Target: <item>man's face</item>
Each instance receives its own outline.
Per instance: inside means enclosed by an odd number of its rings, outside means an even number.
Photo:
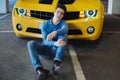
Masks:
[[[60,20],[64,17],[64,13],[65,13],[63,9],[59,8],[58,7],[54,13],[54,17]]]

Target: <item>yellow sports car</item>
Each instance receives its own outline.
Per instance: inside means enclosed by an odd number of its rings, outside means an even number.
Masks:
[[[15,34],[19,37],[29,37],[42,38],[41,31],[42,30],[38,29],[39,24],[40,24],[44,21],[52,18],[53,17],[53,13],[58,3],[59,4],[63,4],[66,6],[67,10],[67,12],[65,16],[64,17],[64,21],[65,19],[68,24],[69,31],[68,34],[68,38],[71,39],[82,39],[93,40],[97,40],[100,36],[102,32],[103,27],[104,15],[104,7],[100,0],[18,0],[15,5],[12,13],[12,17],[13,27]]]

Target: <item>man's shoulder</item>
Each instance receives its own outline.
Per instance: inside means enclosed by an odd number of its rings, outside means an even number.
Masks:
[[[65,24],[66,25],[67,24],[65,20],[61,20],[61,24]]]
[[[46,20],[42,23],[50,23],[52,21],[50,20]]]
[[[49,26],[50,22],[50,20],[46,20],[42,23],[41,23],[39,27],[45,29],[43,28],[47,28]]]
[[[46,25],[50,24],[50,20],[46,20],[41,24]]]
[[[65,20],[61,20],[62,23],[66,23],[66,21]]]
[[[42,21],[41,26],[46,26],[48,22],[47,21],[47,20],[43,22]]]

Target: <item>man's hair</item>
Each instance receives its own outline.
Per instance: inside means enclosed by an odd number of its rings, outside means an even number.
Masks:
[[[67,10],[65,5],[61,4],[58,4],[56,8],[56,9],[59,8],[63,9],[66,14],[66,12]]]

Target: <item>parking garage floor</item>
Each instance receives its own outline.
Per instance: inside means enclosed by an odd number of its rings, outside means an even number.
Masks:
[[[65,51],[65,54],[62,65],[62,68],[59,76],[50,76],[48,80],[120,80],[120,55],[120,15],[107,15],[106,13],[105,18],[103,32],[101,39],[99,41],[93,42],[86,41],[80,40],[70,40],[68,41],[68,45]],[[35,80],[35,76],[36,77],[33,69],[31,63],[28,52],[27,47],[27,45],[26,45],[29,40],[35,40],[41,42],[41,39],[27,38],[17,38],[13,31],[11,17],[11,13],[9,13],[9,14],[1,19],[0,20],[0,66],[0,80]],[[52,61],[42,59],[44,67],[45,67],[51,70],[52,66]],[[79,64],[76,63],[72,63],[74,62],[72,58],[74,55],[69,54],[72,53],[70,52],[78,54],[77,55],[76,61],[78,58],[78,60]],[[79,67],[78,66],[80,63],[80,65],[77,72],[75,67]],[[81,74],[75,74],[80,71]],[[72,51],[71,49],[70,47],[72,47]]]

